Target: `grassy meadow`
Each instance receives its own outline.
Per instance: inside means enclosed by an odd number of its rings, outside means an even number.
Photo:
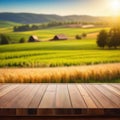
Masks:
[[[21,25],[21,24],[13,22],[8,21],[4,21],[0,20],[0,28],[6,28],[16,26]]]
[[[94,33],[98,32],[103,29],[103,28],[87,28],[89,29],[81,28],[70,28],[62,27],[58,26],[60,27],[56,27],[44,29],[31,31],[21,32],[13,32],[13,31],[12,27],[2,28],[0,28],[0,33],[4,33],[6,35],[10,36],[12,42],[17,43],[18,43],[21,38],[25,38],[26,41],[28,41],[28,40],[31,35],[35,35],[38,36],[39,40],[43,41],[47,41],[51,39],[57,34],[63,33],[64,34],[70,39],[75,39],[75,35],[79,34],[77,35],[79,35],[83,33]],[[110,28],[104,28],[104,29],[108,30]]]

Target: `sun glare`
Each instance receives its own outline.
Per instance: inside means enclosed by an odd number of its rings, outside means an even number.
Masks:
[[[118,14],[120,11],[120,0],[112,0],[111,5],[112,10],[114,13],[114,14],[118,15]]]

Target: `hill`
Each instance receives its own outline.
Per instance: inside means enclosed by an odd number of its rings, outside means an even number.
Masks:
[[[0,19],[0,28],[6,27],[10,27],[19,25],[21,24],[13,22],[7,21],[1,21]]]
[[[20,23],[27,24],[38,23],[42,23],[54,21],[74,21],[89,22],[101,22],[105,20],[105,18],[103,17],[96,17],[85,15],[78,15],[62,16],[51,14],[52,15],[42,14],[24,13],[0,13],[0,20],[6,21],[10,21]]]

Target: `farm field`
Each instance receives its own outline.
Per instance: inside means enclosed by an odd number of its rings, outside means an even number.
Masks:
[[[27,83],[36,82],[52,82],[59,83],[63,82],[64,83],[69,82],[73,83],[80,82],[119,82],[120,80],[120,70],[118,66],[119,66],[120,60],[120,48],[114,49],[109,50],[108,48],[102,49],[99,48],[96,44],[96,40],[97,34],[102,28],[83,29],[73,28],[54,28],[42,30],[33,31],[25,32],[18,32],[16,33],[11,31],[11,28],[1,28],[2,31],[2,29],[6,31],[7,31],[6,35],[12,35],[10,36],[16,43],[21,36],[25,36],[27,38],[31,35],[37,35],[42,38],[42,36],[44,36],[42,40],[45,42],[29,43],[25,43],[21,44],[19,43],[15,44],[3,45],[0,46],[0,82],[22,82],[24,83],[29,82]],[[60,33],[60,31],[61,31],[67,35],[69,39],[64,41],[47,41],[55,35]],[[87,33],[87,37],[82,39],[83,40],[77,40],[74,38],[76,34],[82,34],[83,32]],[[105,28],[106,30],[110,28]],[[99,65],[94,65],[96,64],[101,64]],[[82,67],[82,72],[81,70]]]
[[[63,33],[64,34],[70,39],[75,39],[75,35],[79,34],[77,35],[79,35],[83,33],[95,33],[100,31],[100,30],[104,29],[108,30],[110,28],[91,28],[87,29],[79,28],[66,28],[62,27],[58,26],[60,27],[56,27],[44,29],[31,31],[21,32],[13,32],[13,31],[12,27],[2,28],[0,28],[0,33],[4,33],[6,35],[10,36],[11,40],[11,42],[18,43],[21,38],[25,38],[26,42],[28,40],[31,35],[35,35],[39,37],[38,38],[42,41],[47,41],[51,39],[57,34]]]
[[[46,42],[34,43],[16,44],[0,46],[0,67],[50,67],[65,66],[82,65],[87,64],[85,65],[92,64],[107,63],[111,63],[120,62],[120,51],[119,49],[115,50],[107,50],[109,49],[102,50],[98,48],[96,44],[96,40],[92,39],[87,39],[83,40],[70,40],[66,41]]]
[[[102,28],[90,28],[86,29],[78,28],[63,28],[57,27],[59,28],[54,28],[41,30],[22,32],[14,32],[13,33],[12,28],[1,28],[0,31],[4,32],[7,31],[6,34],[10,36],[12,40],[17,42],[20,38],[24,36],[24,38],[28,39],[30,35],[36,35],[44,41],[45,42],[34,43],[14,44],[0,46],[0,67],[46,67],[67,66],[71,66],[76,65],[74,66],[88,64],[110,63],[116,62],[120,62],[119,49],[115,50],[102,50],[97,47],[96,42],[97,32],[101,30]],[[52,39],[55,35],[61,33],[61,32],[68,36],[68,40],[66,41],[51,41],[53,42],[46,41]],[[81,34],[83,33],[87,33],[87,37],[82,39],[83,40],[75,40],[75,35],[77,34]],[[110,28],[104,28],[104,29],[108,30]]]
[[[91,83],[93,82],[100,83],[98,82],[102,83],[106,82],[110,83],[115,82],[119,83],[120,81],[120,63],[116,63],[112,64],[106,64],[92,65],[76,66],[78,67],[73,66],[69,67],[65,67],[47,68],[0,68],[0,83]]]

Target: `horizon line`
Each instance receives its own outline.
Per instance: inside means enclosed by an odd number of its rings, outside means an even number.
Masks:
[[[5,11],[7,12],[0,12],[1,13],[7,13],[20,14],[30,14],[43,15],[51,15],[64,16],[62,17],[67,16],[86,16],[97,17],[114,17],[111,15],[112,16],[107,16],[107,15],[105,16],[103,15],[104,16],[100,15],[96,16],[98,15],[83,14],[69,14],[63,15],[51,13],[37,13],[33,12],[35,13],[29,12],[9,12]],[[119,18],[120,16],[120,15],[118,16]]]

